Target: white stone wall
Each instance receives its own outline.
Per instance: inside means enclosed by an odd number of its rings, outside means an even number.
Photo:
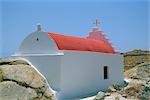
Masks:
[[[94,93],[98,92],[100,90],[104,90],[106,89],[108,85],[117,83],[119,84],[123,84],[123,58],[121,55],[115,54],[107,54],[101,53],[87,52],[69,51],[64,51],[64,55],[61,60],[61,91],[59,94],[60,98],[70,98],[78,96],[83,96]],[[103,66],[108,66],[109,74],[109,79],[104,80],[103,77]]]
[[[58,97],[62,99],[70,98],[78,96],[84,96],[89,94],[93,94],[99,91],[100,90],[104,90],[106,89],[108,85],[117,83],[122,84],[123,82],[123,56],[116,54],[108,54],[91,52],[75,51],[64,51],[64,56],[62,52],[63,51],[59,51],[57,46],[56,44],[50,36],[45,32],[34,32],[29,35],[22,43],[18,52],[19,56],[25,58],[33,64],[39,71],[42,74],[46,77],[50,85],[54,90],[58,91]],[[104,66],[108,66],[109,74],[109,79],[105,80],[103,78],[103,68]],[[38,37],[38,41],[36,40]]]
[[[24,58],[28,59],[40,72],[40,73],[44,75],[48,81],[50,85],[54,90],[58,91],[58,98],[62,100],[63,99],[73,98],[77,96],[81,97],[93,94],[101,90],[106,90],[109,85],[117,83],[118,84],[123,84],[123,59],[122,55],[114,54],[110,54],[98,53],[90,52],[70,51],[64,51],[64,55],[58,55],[30,56],[25,56]],[[104,66],[108,66],[108,76],[109,78],[105,80],[103,77],[103,68]]]
[[[59,52],[58,49],[58,48],[53,39],[49,36],[48,37],[48,33],[46,32],[40,32],[36,31],[36,32],[31,33],[29,36],[24,39],[20,47],[18,52],[16,53],[27,54],[49,54],[49,53],[51,54]],[[38,41],[37,39],[38,37]]]
[[[43,75],[44,75],[44,76],[47,80],[50,86],[53,90],[60,91],[60,83],[61,83],[60,79],[60,75],[61,71],[60,72],[61,68],[60,67],[61,55],[49,55],[47,56],[24,56],[24,58],[31,62],[34,67],[36,67],[37,70]]]

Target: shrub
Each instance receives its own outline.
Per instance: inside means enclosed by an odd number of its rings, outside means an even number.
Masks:
[[[10,62],[4,61],[2,62],[0,62],[0,65],[10,65]]]
[[[141,99],[144,100],[148,100],[150,95],[150,85],[145,85],[144,89],[141,95]]]
[[[113,84],[114,89],[121,91],[119,90],[121,90],[121,86],[117,84]]]
[[[112,92],[109,88],[104,92],[111,93]]]

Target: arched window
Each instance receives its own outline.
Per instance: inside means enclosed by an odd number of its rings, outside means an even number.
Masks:
[[[39,38],[37,38],[36,41],[39,41]]]
[[[104,66],[103,70],[104,74],[104,79],[108,79],[108,66]]]

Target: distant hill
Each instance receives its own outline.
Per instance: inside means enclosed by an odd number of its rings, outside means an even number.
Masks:
[[[148,81],[150,81],[150,61],[149,63],[147,62],[140,64],[130,69],[125,72],[125,78],[138,79]]]
[[[128,51],[130,52],[123,53],[124,57],[124,63],[125,71],[134,67],[140,64],[144,63],[148,62],[146,63],[150,62],[150,51],[140,50],[134,50],[132,51]]]

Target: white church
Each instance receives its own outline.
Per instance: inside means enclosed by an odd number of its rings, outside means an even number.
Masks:
[[[104,34],[98,27],[98,20],[96,20],[96,27],[92,29],[92,30],[87,38],[84,38],[72,36],[67,36],[62,34],[58,34],[51,32],[43,32],[40,25],[38,25],[38,30],[32,33],[24,39],[18,51],[15,55],[24,58],[32,64],[47,80],[50,86],[53,90],[57,92],[57,99],[60,100],[64,100],[76,98],[80,98],[95,94],[99,91],[107,89],[109,85],[114,84],[123,84],[124,80],[123,79],[123,56],[114,50],[114,49],[106,38]]]

